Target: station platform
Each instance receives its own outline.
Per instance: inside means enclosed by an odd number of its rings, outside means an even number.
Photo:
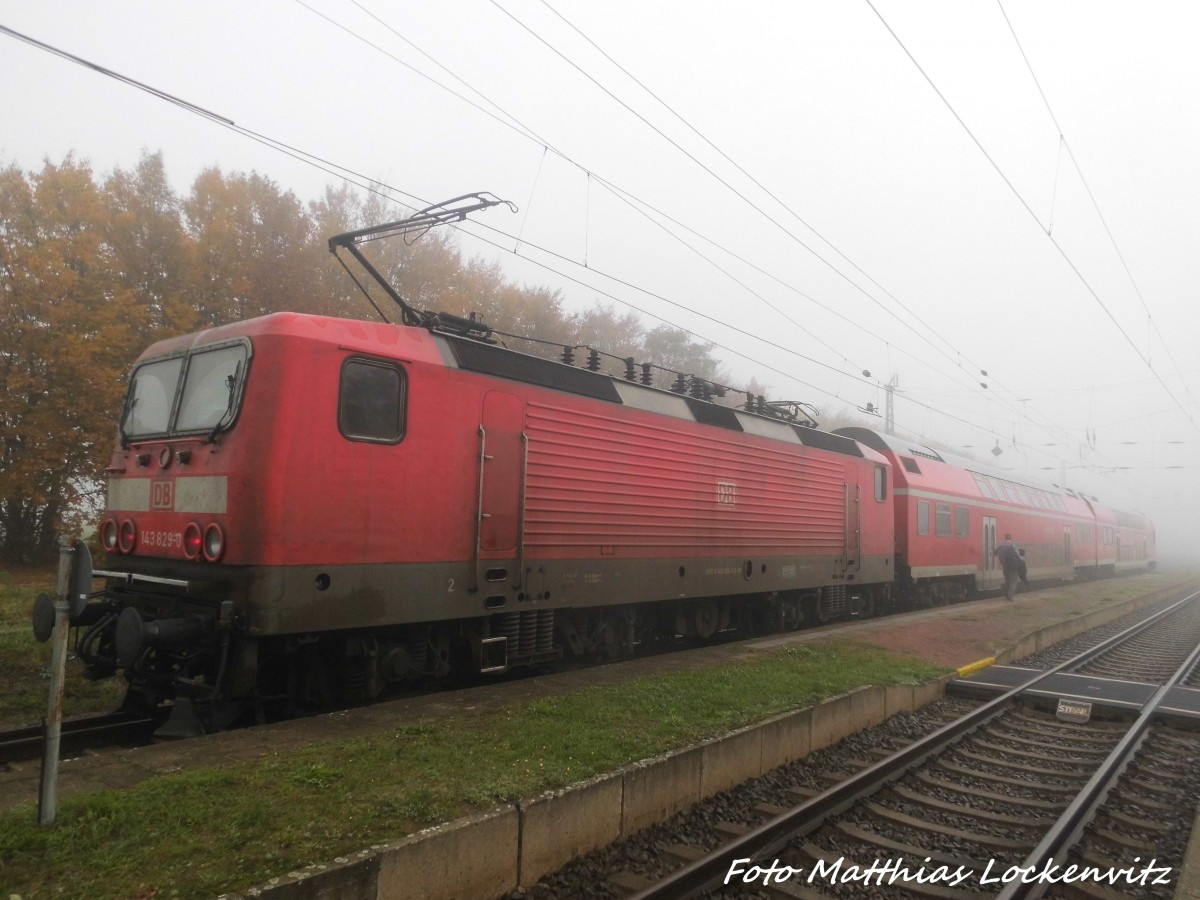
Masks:
[[[1159,689],[1158,685],[1142,682],[1066,673],[1056,673],[1021,691],[1021,695],[1053,700],[1057,699],[1091,704],[1096,707],[1140,711]],[[972,674],[955,679],[947,687],[947,692],[967,696],[986,696],[1006,693],[1020,688],[1043,674],[1039,669],[1008,665],[993,665]],[[1170,689],[1157,714],[1200,720],[1200,689],[1175,687]]]

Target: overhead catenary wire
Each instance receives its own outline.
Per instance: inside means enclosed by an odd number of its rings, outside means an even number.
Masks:
[[[826,239],[776,195],[717,147],[668,104],[652,91],[639,79],[620,65],[616,61],[585,34],[550,6],[545,0],[541,0],[542,4],[553,13],[613,65],[645,91],[669,112],[708,145],[790,214],[865,277],[911,316],[919,321],[927,328],[930,327],[918,318],[902,303],[866,273],[836,247]],[[617,97],[594,77],[547,40],[539,35],[499,4],[497,0],[488,0],[491,4],[499,9],[520,26],[611,98],[662,137],[674,147],[682,152],[690,159],[702,167],[704,171],[711,175],[757,211],[765,215],[761,209],[714,172],[676,142],[623,101]],[[824,264],[832,269],[881,308],[886,310],[911,331],[916,334],[958,368],[964,368],[960,361],[950,356],[943,350],[935,345],[926,337],[915,330],[910,323],[902,319],[891,310],[887,310],[879,300],[873,297],[860,286],[855,283],[827,260],[815,253],[808,245],[801,242],[805,249],[817,256]],[[789,316],[784,314],[760,295],[753,294],[772,309],[785,317],[792,324],[805,330]],[[1023,406],[1013,409],[1010,404],[1010,409],[1013,413],[1021,418],[1029,418]],[[1041,427],[1051,430],[1055,430],[1059,427],[1051,421],[1048,425],[1044,422]],[[946,344],[950,343],[940,336],[937,332],[930,328],[931,332]],[[783,228],[781,224],[767,215],[768,220],[778,227]],[[972,383],[972,388],[988,386],[976,381]],[[862,328],[861,323],[855,322],[854,326],[870,334],[869,330]],[[950,345],[958,356],[962,356],[961,351]],[[716,245],[725,252],[730,252],[720,244]],[[679,222],[672,220],[677,227],[684,227]],[[801,292],[801,295],[813,302],[811,298]],[[972,364],[974,368],[981,371],[977,364]],[[824,310],[829,308],[818,303]],[[1030,418],[1031,424],[1037,424]]]
[[[68,54],[58,53],[65,58],[87,66],[103,74],[109,75],[130,85],[146,91],[160,98],[176,104],[187,110],[235,131],[291,156],[339,177],[345,177],[342,173],[351,171],[321,158],[258,133],[237,125],[232,120],[215,114],[210,111],[189,103],[136,80],[123,77],[111,70],[91,64],[86,61]],[[978,426],[971,422],[951,416],[955,420],[974,429],[978,429]],[[24,36],[18,34],[4,27],[5,32],[25,40]],[[939,414],[945,413],[925,404],[918,404],[926,407],[927,411],[931,410]],[[426,205],[427,201],[421,200],[410,195],[404,194],[413,198],[420,205]],[[644,314],[649,315],[653,318],[661,320],[659,316],[654,315],[643,310],[637,310]],[[795,377],[788,373],[784,373],[777,369],[770,369],[788,377]],[[41,45],[41,42],[32,42],[37,46],[41,46],[45,49],[50,49],[48,45]],[[722,348],[741,356],[745,355],[726,347]],[[722,323],[711,317],[707,317],[726,328],[726,323]],[[780,347],[785,351],[795,354],[790,348]],[[692,332],[688,332],[703,340],[708,340]],[[716,342],[708,341],[716,346],[722,346]],[[617,297],[612,297],[620,302],[626,302]],[[627,287],[636,287],[636,286],[626,283]],[[366,177],[353,173],[359,178]],[[756,339],[760,339],[755,335],[750,335]],[[762,360],[754,360],[760,364]]]
[[[1024,48],[1001,0],[997,0],[997,4],[1009,30],[1060,138],[1060,150],[1065,149],[1098,218],[1154,331],[1158,336],[1177,375],[1181,373],[1180,369],[1151,312],[1139,285],[1133,274],[1084,173],[1076,158]],[[1185,379],[1182,385],[1192,404],[1197,404]]]
[[[142,82],[43,43],[0,24],[0,31],[66,59],[173,103],[188,111],[196,114],[328,173],[348,180],[362,188],[375,191],[388,199],[394,200],[394,195],[376,190],[366,176],[238,124],[233,120],[177,98]],[[799,353],[793,349],[767,340],[758,335],[689,308],[661,295],[652,296],[748,337],[762,341],[775,348],[819,366],[834,369],[830,365]],[[637,307],[614,295],[604,292],[605,296],[629,306],[636,311],[653,319],[669,324],[659,316]],[[739,356],[744,354],[687,329],[681,328],[687,334]],[[409,193],[382,185],[394,193],[405,197],[422,207],[430,205],[430,201]],[[543,264],[535,262],[543,268],[567,279],[594,289],[593,286]],[[823,390],[799,380],[793,374],[769,367],[773,371],[816,390]],[[510,252],[506,247],[475,235],[475,239],[483,241],[498,249]],[[640,290],[636,285],[608,276],[604,276],[625,287]],[[515,236],[492,229],[510,239]],[[571,261],[557,254],[552,254],[565,261]],[[543,252],[552,253],[544,248],[536,247]]]
[[[604,179],[557,148],[534,130],[507,113],[497,104],[488,98],[486,94],[470,84],[447,67],[439,62],[430,54],[426,52],[373,12],[367,9],[357,0],[352,0],[353,4],[369,16],[376,22],[427,60],[461,84],[465,86],[491,106],[498,110],[504,117],[503,121],[496,114],[488,113],[489,117],[508,126],[523,137],[540,145],[568,163],[579,168],[589,179],[594,178],[597,182],[605,185],[617,195],[626,198],[626,202],[631,202],[648,209],[674,223],[678,224],[676,220],[647,202],[636,197]],[[948,353],[914,328],[911,322],[898,315],[895,311],[888,308],[844,273],[806,244],[799,242],[802,246],[824,265],[891,316],[901,325],[927,344],[954,367],[961,369],[961,363],[952,355]],[[466,98],[460,93],[439,83],[434,79],[380,47],[379,45],[360,35],[358,33],[314,8],[303,0],[294,0],[297,4],[354,38],[390,58],[399,62],[407,68],[459,99],[464,101],[479,111],[482,107]],[[725,185],[756,210],[762,212],[755,204],[731,186],[722,180],[721,183]],[[706,241],[725,252],[738,257],[718,242],[710,238],[704,237]],[[794,240],[800,241],[778,222],[768,216],[769,220]],[[775,306],[768,304],[773,310],[787,318],[789,322],[796,325],[795,320],[783,313]],[[925,360],[919,354],[907,354],[913,359],[925,364]],[[822,237],[823,241],[842,256],[839,250]],[[921,320],[908,309],[904,310],[914,319]],[[800,291],[796,291],[799,295],[811,300],[812,298]],[[950,344],[945,339],[938,336],[943,343]],[[703,168],[711,174],[719,178],[706,167]],[[861,323],[852,323],[857,327],[861,328]],[[822,309],[829,309],[827,305],[822,305]],[[584,73],[591,81],[596,81]],[[759,295],[755,295],[760,299],[766,301]],[[977,378],[973,383],[979,385]],[[874,283],[870,276],[865,276]],[[696,159],[688,153],[689,158]],[[792,291],[797,289],[789,287]],[[504,10],[497,5],[498,9]],[[698,164],[704,165],[697,160]],[[896,300],[899,305],[904,306]],[[705,258],[707,262],[712,263]]]
[[[669,112],[748,179],[811,231],[836,253],[848,262],[910,315],[913,313],[906,306],[880,285],[821,235],[807,222],[764,185],[726,154],[682,116],[650,89],[639,79],[623,67],[578,28],[554,9],[546,0],[541,0],[541,3],[598,52],[608,61],[646,92]],[[497,0],[488,0],[491,4],[500,10],[565,62],[581,74],[612,99],[690,159],[702,167],[704,171],[711,175],[760,213],[766,215],[761,209],[713,171],[647,119],[614,94],[598,80],[565,54],[556,46],[552,44],[502,6]],[[839,270],[826,260],[818,256],[827,265],[865,294],[871,296]],[[1028,417],[1023,405],[1013,411],[1019,418],[1028,418],[1031,423],[1036,424],[1033,419]],[[1054,422],[1040,426],[1051,431],[1062,431]],[[768,215],[768,220],[779,227],[783,227]],[[872,301],[883,308],[882,304],[875,298],[871,297]],[[802,243],[805,248],[816,255],[813,249]],[[930,329],[934,335],[945,341],[937,332]],[[915,333],[917,332],[906,322],[906,326]],[[951,358],[951,362],[962,366]],[[922,321],[921,325],[929,326]],[[894,311],[887,310],[894,315]],[[928,338],[921,337],[928,342]],[[795,324],[794,320],[787,318]],[[776,308],[768,303],[771,308]],[[765,298],[761,298],[765,303]]]
[[[559,149],[551,142],[506,112],[486,95],[455,73],[356,0],[350,0],[353,4],[385,29],[439,69],[467,88],[504,116],[503,119],[455,91],[346,26],[314,8],[304,0],[293,0],[300,6],[352,37],[401,65],[479,111],[483,112],[495,121],[511,129],[522,137],[539,145],[543,149],[542,161],[548,151],[584,173],[589,185],[594,180],[639,213],[645,216],[647,211],[691,232],[744,264],[753,265],[718,242],[682,225],[677,219],[595,173]],[[812,333],[798,323],[790,316],[767,301],[759,294],[754,294],[773,310],[807,333],[816,338]],[[754,268],[806,299],[815,302],[811,297],[756,266]],[[698,254],[708,264],[715,265],[709,257]],[[829,306],[817,304],[828,311],[834,311]],[[728,270],[717,268],[732,279]],[[670,233],[661,223],[656,221],[657,226]],[[852,321],[840,313],[833,313],[848,321]]]
[[[1140,349],[1058,241],[1047,232],[1037,215],[1007,175],[983,145],[899,36],[879,11],[872,0],[864,0],[888,32],[977,148],[1030,217],[1038,224],[1039,230],[1047,233],[1047,238],[1076,277],[1136,355],[1156,377],[1157,382],[1193,427],[1200,432],[1200,426],[1166,384]]]
[[[364,7],[358,0],[352,0],[353,4],[423,57],[480,97],[505,116],[503,120],[494,114],[488,113],[489,117],[512,128],[520,135],[539,144],[543,148],[584,172],[589,181],[593,179],[645,215],[645,210],[649,210],[679,227],[683,227],[716,248],[773,279],[785,287],[858,328],[878,340],[883,341],[883,338],[873,334],[859,322],[854,321],[826,304],[821,304],[809,295],[799,290],[751,263],[714,240],[704,236],[682,224],[678,220],[601,177],[556,148],[538,133],[507,113],[497,104],[492,101],[481,91],[471,85],[395,29],[377,15]],[[427,75],[351,29],[314,8],[303,0],[294,0],[297,4],[349,35],[400,64],[480,111],[487,112],[481,107],[458,92],[441,84]],[[837,273],[848,282],[895,318],[902,325],[927,343],[933,349],[955,366],[962,369],[961,364],[914,329],[911,324],[884,307],[880,303],[829,263],[805,245],[806,249]],[[768,301],[760,294],[754,292],[755,296],[792,324],[827,346],[825,342],[799,323],[792,317]],[[910,358],[926,365],[926,360],[918,354],[909,354]],[[698,254],[709,265],[716,265],[709,257]],[[726,270],[717,266],[719,271],[732,279],[734,277]],[[741,282],[733,279],[741,287],[747,287]],[[869,368],[859,365],[860,370]],[[658,227],[663,228],[662,224],[658,221]],[[978,384],[977,380],[971,383]]]
[[[888,307],[800,238],[768,212],[644,116],[618,97],[598,80],[505,8],[496,0],[489,0],[490,3],[613,100],[732,193],[758,214],[856,290],[954,365],[959,365],[945,349],[936,345],[926,336],[913,327],[912,323]],[[667,109],[739,171],[855,269],[883,291],[907,316],[919,323],[948,347],[954,349],[953,343],[947,340],[915,312],[883,288],[774,194],[681,117],[669,105],[662,103]],[[663,103],[656,95],[648,91],[658,102]],[[645,89],[641,82],[634,78],[632,79]]]
[[[186,101],[180,101],[168,94],[136,80],[122,76],[113,70],[97,65],[65,52],[54,52],[58,56],[80,64],[173,103],[265,145],[279,150],[301,161],[315,165],[323,171],[344,178],[349,174],[361,179],[368,184],[355,183],[362,187],[369,187],[370,180],[361,174],[254,131],[238,124],[232,119],[212,113]],[[702,317],[719,325],[760,341],[792,355],[820,366],[836,370],[834,367],[798,353],[793,349],[764,339],[760,336],[701,313],[697,313]],[[828,393],[823,389],[799,379],[792,373],[785,372],[772,366],[763,365],[767,369],[821,393]],[[681,329],[690,335],[740,357],[745,355],[717,341],[711,340],[688,329]],[[607,292],[602,292],[605,296],[622,303],[642,314],[662,322],[660,317]],[[0,31],[53,52],[52,47],[30,39],[0,24]],[[532,261],[537,265],[566,279],[595,289],[595,287],[543,263]],[[422,207],[430,205],[429,201],[401,191],[395,191]],[[631,283],[613,278],[614,282],[626,287],[642,290]],[[501,250],[506,250],[500,244],[475,236],[475,240],[482,240]],[[961,424],[973,428],[979,427],[968,421],[949,416]],[[677,306],[681,305],[660,295],[653,295],[660,299]],[[761,365],[762,360],[754,360]],[[933,411],[945,415],[940,410]]]

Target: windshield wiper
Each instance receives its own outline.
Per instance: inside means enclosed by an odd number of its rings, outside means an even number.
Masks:
[[[234,373],[226,377],[226,383],[228,390],[228,396],[226,408],[203,443],[214,443],[217,435],[223,428],[227,427],[232,418],[236,406],[235,402],[242,369],[242,362],[238,361]]]

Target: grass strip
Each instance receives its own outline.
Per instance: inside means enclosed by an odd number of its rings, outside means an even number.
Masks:
[[[942,673],[941,669],[853,642],[794,647],[704,669],[643,678],[618,686],[587,689],[571,695],[530,701],[485,714],[401,725],[376,734],[314,744],[216,768],[159,776],[128,790],[99,792],[65,799],[54,828],[38,828],[32,805],[0,816],[0,897],[40,898],[47,897],[212,897],[222,892],[246,888],[283,873],[405,835],[426,826],[560,787],[861,686],[919,682]]]
[[[53,593],[55,574],[40,571],[20,572],[0,571],[0,683],[4,688],[0,693],[0,730],[38,724],[47,710],[51,642],[39,644],[32,634],[32,611],[37,595],[42,592]],[[125,686],[123,680],[112,678],[91,682],[83,677],[81,664],[72,658],[68,664],[66,690],[66,716],[75,716],[111,711],[121,702]]]

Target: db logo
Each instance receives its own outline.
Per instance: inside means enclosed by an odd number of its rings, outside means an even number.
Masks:
[[[174,504],[174,482],[170,480],[155,480],[151,482],[151,507],[154,509],[172,509]]]

